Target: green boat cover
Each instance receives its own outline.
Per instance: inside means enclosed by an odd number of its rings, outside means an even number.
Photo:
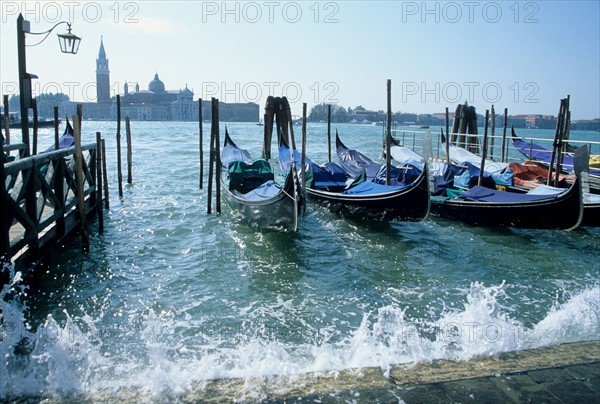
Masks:
[[[444,191],[446,191],[446,195],[451,199],[455,199],[465,190],[453,188],[448,188]]]
[[[247,163],[239,160],[231,161],[228,166],[229,189],[232,191],[237,191],[243,194],[245,194],[255,189],[266,182],[274,179],[274,174],[268,161],[264,159],[256,159],[251,163]]]

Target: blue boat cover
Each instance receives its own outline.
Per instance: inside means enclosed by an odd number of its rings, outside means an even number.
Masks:
[[[351,175],[356,176],[360,174],[363,169],[366,174],[367,180],[380,184],[385,184],[386,172],[386,164],[378,164],[361,153],[355,150],[349,149],[345,147],[339,147],[335,150],[342,165]],[[406,164],[396,167],[392,166],[390,174],[390,186],[401,186],[413,183],[419,176],[422,170],[416,164]]]
[[[550,199],[554,196],[544,195],[538,195],[522,194],[510,192],[497,191],[481,186],[476,186],[457,195],[457,199],[461,199],[466,201],[485,202],[493,202],[506,203],[535,201],[546,199]]]
[[[345,187],[350,176],[338,165],[334,163],[328,162],[322,165],[316,164],[311,162],[309,166],[312,173],[312,179],[311,183],[307,182],[307,186],[319,189],[334,187]]]
[[[506,168],[500,171],[492,173],[485,171],[482,180],[485,185],[489,187],[495,187],[495,185],[508,186],[513,185],[514,173],[511,168]],[[481,171],[479,167],[468,162],[465,163],[466,169],[458,176],[454,177],[454,185],[459,187],[468,188],[477,185],[480,172]]]
[[[432,193],[433,196],[446,196],[446,190],[454,186],[454,181],[456,177],[461,175],[467,169],[450,163],[445,163],[441,170],[441,175],[436,175],[434,178],[434,189]]]
[[[221,162],[224,167],[229,167],[229,164],[234,161],[241,161],[247,163],[252,163],[253,160],[247,150],[241,149],[232,145],[228,144],[229,145],[225,145],[221,153]]]
[[[389,186],[376,183],[369,181],[365,181],[341,193],[347,195],[374,195],[396,191],[404,189],[409,187],[408,185],[402,186]]]
[[[285,145],[279,146],[279,159],[281,170],[284,172],[289,172],[290,168],[290,149]],[[294,159],[295,165],[297,170],[299,170],[301,166],[301,153],[294,149]],[[306,169],[308,170],[310,165],[315,164],[307,157],[305,157]]]
[[[74,146],[75,142],[74,135],[74,131],[71,125],[67,119],[65,130],[63,134],[59,139],[59,149],[62,149]],[[45,152],[55,151],[55,145],[54,144],[43,151]]]
[[[312,188],[323,189],[334,187],[345,187],[349,178],[349,176],[341,167],[334,163],[329,162],[322,165],[315,163],[307,157],[305,157],[305,169],[307,173],[307,186]],[[279,149],[279,160],[282,171],[289,171],[290,167],[290,152],[288,146],[282,145]],[[301,163],[301,153],[294,149],[294,158],[296,169],[300,171]]]
[[[243,199],[250,201],[258,201],[267,200],[276,196],[281,190],[281,186],[277,184],[274,181],[270,180],[261,185],[255,189],[249,192],[242,195]]]
[[[361,153],[355,150],[344,148],[338,148],[336,152],[343,167],[354,176],[359,174],[364,169],[369,180],[375,177],[381,166]]]
[[[407,164],[399,167],[391,167],[390,184],[392,186],[403,186],[411,184],[420,176],[421,170],[417,167],[411,164]],[[379,184],[385,185],[386,181],[386,165],[384,164],[378,167],[379,169],[373,178],[368,178],[372,181]]]

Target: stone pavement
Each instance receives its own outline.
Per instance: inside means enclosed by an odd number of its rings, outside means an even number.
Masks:
[[[206,383],[178,398],[181,402],[233,402],[330,403],[346,402],[369,403],[379,402],[386,403],[398,402],[413,403],[527,403],[600,403],[600,341],[590,341],[500,354],[466,361],[441,360],[409,367],[403,366],[394,366],[386,378],[380,368],[366,368],[304,375],[293,378],[278,377],[260,378],[253,380],[223,380]]]
[[[430,365],[419,365],[411,369],[397,368],[391,372],[390,377],[400,389],[397,395],[406,403],[488,402],[493,403],[520,402],[551,403],[600,403],[600,341],[591,341],[496,355],[488,358],[480,358],[465,362],[437,361]]]
[[[296,403],[334,403],[345,402],[368,403],[484,403],[600,403],[600,341],[589,341],[501,354],[464,361],[441,360],[409,367],[403,365],[393,366],[386,378],[380,368],[366,368],[288,376],[259,377],[252,379],[227,379],[199,382],[188,391],[157,396],[135,388],[98,392],[91,396],[72,397],[73,401],[84,403],[158,402],[207,403],[239,402]],[[64,398],[34,397],[15,401],[24,403],[35,402],[47,403],[72,401]]]

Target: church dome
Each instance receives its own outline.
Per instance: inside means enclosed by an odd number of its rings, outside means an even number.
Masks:
[[[153,92],[156,93],[163,92],[165,91],[165,87],[163,82],[159,79],[158,74],[156,73],[153,80],[149,83],[148,88],[148,90]]]

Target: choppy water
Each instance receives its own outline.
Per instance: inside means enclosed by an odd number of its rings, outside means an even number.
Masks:
[[[295,376],[307,372],[379,365],[386,372],[392,364],[424,362],[442,358],[460,359],[565,342],[596,339],[600,332],[600,230],[583,228],[572,232],[477,228],[437,218],[418,223],[379,223],[347,220],[310,205],[297,234],[259,233],[250,229],[233,216],[225,205],[221,215],[206,215],[206,190],[198,190],[198,161],[197,124],[132,122],[135,175],[122,200],[117,197],[115,123],[84,122],[84,142],[93,140],[96,129],[107,139],[111,192],[111,210],[105,213],[105,235],[98,235],[94,224],[90,256],[81,256],[77,238],[54,255],[50,270],[25,286],[18,275],[1,293],[0,352],[0,399],[28,396],[68,397],[122,388],[138,388],[156,398],[172,397],[188,390],[195,382],[217,378],[251,378],[257,376]],[[375,158],[380,154],[381,126],[338,125],[343,142]],[[261,150],[262,128],[251,124],[229,124],[229,131],[236,142],[258,156]],[[326,125],[309,125],[308,152],[313,161],[326,161]],[[40,145],[52,144],[51,132],[41,132]],[[253,390],[250,382],[242,388]]]

